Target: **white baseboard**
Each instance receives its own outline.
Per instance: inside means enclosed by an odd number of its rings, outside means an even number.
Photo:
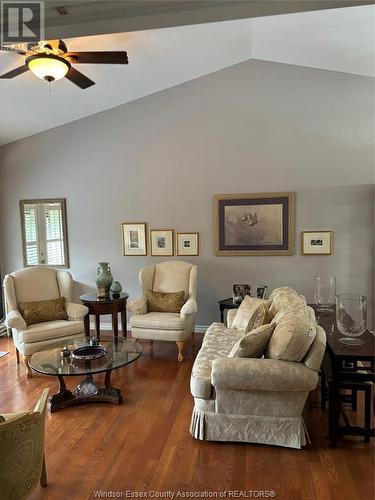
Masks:
[[[195,325],[195,332],[198,333],[205,333],[209,325]],[[108,322],[104,323],[100,323],[100,329],[103,331],[107,331],[112,330],[112,324]],[[90,329],[95,331],[95,327],[94,323],[90,323]],[[127,324],[127,330],[130,330],[131,328],[129,324]],[[119,328],[121,328],[121,325],[119,325]]]

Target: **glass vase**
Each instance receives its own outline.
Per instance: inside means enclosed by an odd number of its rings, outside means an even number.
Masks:
[[[329,314],[333,311],[335,302],[336,292],[336,278],[331,275],[315,275],[314,278],[314,295],[315,303],[317,306],[317,311],[322,314]]]
[[[361,345],[365,342],[357,337],[361,336],[366,331],[367,311],[367,297],[355,294],[341,294],[336,296],[336,315],[337,329],[345,336],[339,339],[339,341],[347,345]]]

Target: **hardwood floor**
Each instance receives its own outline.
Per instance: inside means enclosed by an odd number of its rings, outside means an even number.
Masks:
[[[31,499],[79,500],[97,498],[95,491],[122,491],[124,499],[126,491],[147,492],[207,491],[212,492],[237,490],[247,492],[247,498],[261,498],[261,494],[250,496],[249,490],[274,490],[278,500],[338,500],[373,500],[374,482],[374,440],[368,445],[358,438],[348,438],[335,449],[330,448],[327,436],[327,414],[317,406],[318,396],[313,394],[304,416],[313,443],[301,451],[261,445],[200,442],[192,438],[188,432],[193,401],[188,387],[194,352],[187,345],[185,362],[178,363],[175,343],[143,342],[144,352],[138,362],[113,372],[112,385],[121,388],[125,399],[123,405],[94,404],[68,408],[46,416],[46,455],[48,484],[47,488],[39,488],[31,495]],[[57,379],[36,374],[30,379],[26,379],[23,364],[17,365],[11,340],[3,336],[0,340],[0,351],[11,351],[0,359],[0,412],[9,412],[32,408],[44,387],[49,387],[52,393],[57,390]],[[196,334],[195,353],[199,350],[202,335]],[[73,387],[77,380],[68,380],[67,387]],[[151,493],[143,498],[153,498]]]

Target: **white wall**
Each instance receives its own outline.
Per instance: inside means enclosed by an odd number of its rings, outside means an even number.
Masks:
[[[18,201],[27,198],[65,197],[67,202],[69,243],[71,270],[77,282],[76,295],[93,286],[97,261],[108,260],[115,276],[133,297],[139,294],[137,275],[140,267],[158,259],[121,256],[120,223],[124,221],[146,221],[150,228],[169,227],[179,231],[199,231],[201,235],[201,255],[189,259],[199,265],[199,324],[207,324],[218,319],[217,300],[230,296],[232,282],[248,282],[254,286],[260,281],[270,286],[291,285],[312,299],[312,276],[320,272],[333,272],[337,277],[339,291],[363,292],[372,300],[373,268],[373,241],[374,125],[373,121],[374,91],[372,78],[252,60],[99,114],[39,134],[0,148],[0,193],[1,265],[3,273],[22,267],[22,253]],[[296,191],[296,255],[289,257],[214,257],[213,246],[212,196],[219,193],[264,192],[271,191]],[[333,256],[300,256],[299,232],[311,229],[331,229],[335,232]]]

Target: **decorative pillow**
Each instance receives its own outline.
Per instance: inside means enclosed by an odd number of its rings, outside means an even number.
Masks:
[[[269,324],[271,322],[272,318],[269,312],[268,304],[266,303],[262,303],[256,310],[256,314],[252,315],[254,320],[250,326],[251,326],[250,331],[254,330],[258,328],[263,325]]]
[[[239,330],[245,333],[249,332],[253,327],[253,325],[257,317],[258,312],[258,308],[264,304],[268,304],[268,301],[260,299],[253,298],[249,296],[246,296],[241,303],[234,318],[232,323],[231,328]]]
[[[27,326],[38,323],[59,320],[67,320],[68,316],[65,309],[65,297],[57,298],[58,299],[30,302],[18,302],[18,309],[25,321]]]
[[[146,295],[148,306],[148,312],[162,312],[179,313],[181,309],[185,302],[185,291],[174,292],[170,293],[166,292],[160,292],[149,290],[147,290]]]
[[[253,358],[261,358],[264,354],[266,352],[267,346],[272,335],[275,325],[273,324],[265,324],[248,333],[236,342],[228,356],[228,357]]]
[[[266,358],[279,359],[298,362],[302,360],[309,350],[315,338],[317,325],[316,324],[314,310],[307,306],[305,315],[295,314],[295,312],[291,312],[282,317],[276,324],[275,329],[267,347]]]
[[[289,305],[294,305],[296,308],[299,304],[300,306],[306,305],[306,300],[302,295],[292,294],[289,295],[285,294],[281,294],[274,297],[270,306],[269,310],[271,315],[274,316],[280,311],[285,308],[291,306]]]

